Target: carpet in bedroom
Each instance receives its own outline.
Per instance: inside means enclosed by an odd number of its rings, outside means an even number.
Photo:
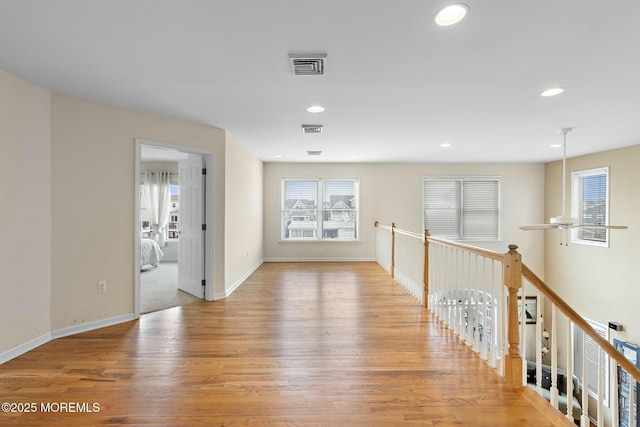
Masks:
[[[140,306],[140,311],[142,314],[201,301],[201,299],[195,297],[177,288],[178,274],[178,264],[175,262],[161,262],[158,267],[146,266],[140,272],[141,293]]]

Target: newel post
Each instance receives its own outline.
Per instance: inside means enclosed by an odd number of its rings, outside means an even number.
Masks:
[[[518,293],[522,285],[522,271],[521,256],[517,251],[517,246],[512,244],[508,246],[510,251],[504,254],[503,271],[503,283],[508,289],[508,339],[509,347],[505,357],[505,380],[513,387],[523,387],[522,362],[519,349],[520,338],[519,335],[518,302]]]
[[[424,229],[424,268],[423,272],[424,294],[424,307],[428,309],[429,286],[428,282],[429,272],[429,243],[428,239],[430,235],[428,229]]]
[[[391,277],[395,277],[394,273],[395,265],[395,231],[396,227],[395,223],[392,223],[391,232],[391,265],[390,270],[391,268]]]

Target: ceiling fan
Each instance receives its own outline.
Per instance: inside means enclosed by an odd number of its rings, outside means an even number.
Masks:
[[[566,171],[566,139],[567,133],[571,132],[574,129],[569,127],[567,128],[562,128],[561,132],[563,135],[563,152],[562,175],[562,215],[550,218],[549,224],[539,224],[523,225],[518,228],[529,231],[530,230],[559,229],[567,230],[570,229],[585,229],[589,230],[606,229],[627,229],[627,226],[598,225],[596,224],[581,224],[579,219],[571,217],[565,215]]]

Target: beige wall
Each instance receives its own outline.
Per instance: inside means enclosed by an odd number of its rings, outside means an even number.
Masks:
[[[261,264],[263,257],[263,163],[243,146],[232,136],[227,133],[226,143],[225,212],[226,210],[225,233],[228,237],[225,241],[225,291],[227,295],[235,289],[247,276],[251,272]]]
[[[0,187],[0,326],[0,354],[12,348],[50,332],[51,267],[51,208],[50,185],[51,157],[50,124],[51,95],[49,91],[0,70],[0,175],[2,183]]]
[[[265,238],[265,260],[336,259],[375,259],[375,231],[373,224],[377,220],[384,224],[396,223],[397,227],[420,233],[422,229],[422,177],[433,175],[493,175],[502,177],[502,241],[494,243],[476,242],[472,244],[501,252],[507,252],[507,244],[514,243],[518,245],[527,265],[542,275],[542,262],[543,234],[520,231],[518,225],[543,221],[544,183],[544,164],[363,164],[321,164],[265,163],[265,204],[264,220]],[[280,218],[281,178],[360,178],[360,242],[280,242]]]
[[[567,193],[566,212],[571,213],[570,198],[571,172],[608,166],[610,175],[610,224],[615,225],[628,225],[629,230],[614,230],[610,232],[610,248],[572,244],[567,247],[559,245],[559,231],[546,231],[545,276],[546,282],[582,316],[606,325],[611,321],[617,321],[625,327],[623,332],[610,331],[613,338],[640,344],[640,324],[637,311],[640,298],[640,287],[636,269],[640,256],[638,245],[640,238],[640,191],[637,186],[640,181],[640,145],[567,159]],[[562,166],[560,161],[546,165],[546,218],[560,215],[562,195]]]
[[[208,209],[213,209],[214,247],[214,292],[224,292],[224,212],[225,136],[224,130],[112,106],[54,93],[52,99],[52,209],[53,231],[52,305],[51,322],[54,330],[126,314],[133,312],[134,294],[134,198],[135,137],[150,140],[209,150],[213,153],[214,175],[214,198]],[[97,294],[96,283],[101,280],[108,281],[108,294]]]

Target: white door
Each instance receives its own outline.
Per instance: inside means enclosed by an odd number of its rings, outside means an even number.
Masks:
[[[204,181],[202,156],[198,154],[189,154],[188,158],[179,162],[179,228],[180,232],[178,244],[178,288],[199,298],[204,298],[204,288],[203,284],[204,276],[204,233],[203,229],[204,217]]]

